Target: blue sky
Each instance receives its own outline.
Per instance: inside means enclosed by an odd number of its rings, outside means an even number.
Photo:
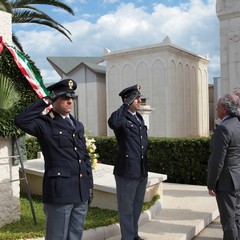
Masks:
[[[208,55],[210,61],[208,70],[210,83],[212,82],[212,78],[220,76],[219,37],[219,23],[216,13],[216,0],[138,0],[134,1],[106,0],[65,0],[64,2],[70,6],[75,12],[74,16],[53,7],[47,7],[41,8],[67,28],[71,33],[72,42],[58,32],[46,27],[40,27],[33,24],[17,25],[13,26],[13,30],[21,42],[25,51],[32,59],[41,71],[44,82],[52,82],[57,81],[61,78],[53,69],[46,59],[50,56],[102,56],[104,47],[114,51],[154,44],[161,43],[166,36],[170,37],[173,44],[199,55],[203,56]]]

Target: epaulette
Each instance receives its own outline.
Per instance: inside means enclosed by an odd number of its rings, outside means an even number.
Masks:
[[[55,118],[55,115],[51,110],[48,115],[53,119]]]

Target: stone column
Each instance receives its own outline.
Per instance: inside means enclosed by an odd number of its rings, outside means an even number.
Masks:
[[[11,14],[6,12],[0,11],[0,36],[4,37],[3,38],[3,42],[7,43],[8,45],[12,45],[12,16]]]
[[[155,110],[148,105],[141,105],[140,110],[139,108],[139,112],[142,116],[144,120],[145,124],[147,127],[148,130],[149,128],[149,116],[151,112],[151,111]]]
[[[0,228],[6,224],[19,219],[20,217],[20,210],[19,191],[20,193],[19,181],[12,181],[19,179],[19,166],[13,166],[12,161],[13,159],[9,156],[12,156],[12,142],[11,138],[2,138],[0,135],[0,196]],[[2,36],[4,42],[12,46],[12,33],[11,14],[1,11],[0,12],[0,36]]]
[[[240,86],[240,26],[240,0],[217,0],[216,6],[216,10],[218,18],[220,22],[220,45],[221,67],[221,94],[232,93],[234,88]]]
[[[0,193],[1,191],[0,198],[0,227],[4,226],[4,225],[20,218],[20,210],[19,191],[20,193],[19,181],[12,181],[19,179],[19,166],[13,166],[12,163],[13,158],[9,158],[9,156],[12,156],[12,140],[9,138],[0,138]]]

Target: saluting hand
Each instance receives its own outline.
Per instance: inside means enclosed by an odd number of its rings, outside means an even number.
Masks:
[[[46,98],[50,100],[51,102],[52,103],[53,103],[60,97],[66,94],[66,92],[65,91],[59,92],[52,91]]]

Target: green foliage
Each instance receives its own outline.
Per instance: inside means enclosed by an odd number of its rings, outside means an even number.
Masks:
[[[168,178],[168,182],[180,183],[187,184],[206,185],[207,171],[207,166],[208,160],[210,153],[210,138],[149,138],[148,165],[149,171],[165,174],[167,174]]]
[[[33,137],[25,137],[26,150],[27,154],[27,159],[36,159],[37,157],[37,153],[41,151],[40,146],[39,146],[37,138]]]
[[[41,202],[41,198],[37,196],[33,196],[34,201],[33,202],[34,207],[37,218],[37,225],[34,225],[31,210],[29,206],[29,202],[27,198],[23,196],[20,200],[21,208],[21,213],[20,220],[6,225],[0,229],[0,240],[10,240],[21,239],[41,237],[44,236],[45,222],[45,216],[43,212],[43,207]]]
[[[65,36],[71,41],[70,35],[71,35],[70,31],[61,24],[52,18],[42,10],[38,8],[40,5],[44,5],[53,6],[54,8],[58,8],[71,14],[74,15],[73,10],[67,5],[60,0],[47,0],[49,1],[41,0],[43,1],[37,0],[0,0],[0,10],[6,12],[11,13],[12,19],[12,24],[19,24],[23,23],[24,24],[28,23],[33,24],[40,24],[44,26],[49,27],[56,30]],[[22,46],[15,34],[13,32],[12,36],[12,40],[16,47],[23,52]]]
[[[0,55],[0,71],[2,75],[3,75],[10,81],[14,88],[20,96],[20,101],[17,102],[12,108],[8,109],[1,110],[0,121],[0,137],[18,137],[24,133],[16,128],[14,124],[14,120],[18,113],[25,107],[29,104],[37,99],[37,95],[31,87],[17,66],[10,52],[5,48]],[[41,74],[34,64],[27,55],[24,55],[31,64],[34,71],[39,75]]]
[[[160,200],[160,195],[155,195],[152,199],[151,201],[147,202],[144,203],[142,208],[142,212],[146,211],[146,210],[150,209],[150,207],[154,206],[154,205],[159,198]]]
[[[21,204],[21,213],[20,220],[6,225],[0,229],[0,240],[13,240],[31,238],[43,237],[45,232],[45,223],[46,223],[42,205],[41,196],[32,196],[37,221],[37,225],[34,225],[31,210],[29,206],[29,202],[26,196],[20,198]],[[102,209],[95,207],[89,207],[84,227],[85,230],[92,229],[103,226],[107,226],[118,222],[118,212],[113,210],[106,209]],[[151,201],[144,203],[143,210],[144,211],[148,209],[155,204],[158,198],[159,200],[159,195],[156,195]]]
[[[149,137],[148,164],[148,171],[164,174],[168,176],[167,182],[171,182],[178,183],[187,184],[206,185],[207,171],[207,166],[208,160],[210,153],[210,138],[157,138]],[[97,150],[100,156],[99,160],[103,163],[113,165],[115,160],[118,149],[117,143],[115,137],[94,137],[96,141]]]
[[[118,150],[118,146],[117,141],[115,137],[95,137],[93,138],[97,141],[95,142],[97,149],[97,151],[99,155],[99,160],[100,162],[105,164],[114,165],[116,157],[117,152]]]
[[[0,109],[9,109],[13,107],[20,98],[20,94],[17,92],[13,83],[9,78],[0,73]]]
[[[168,176],[167,182],[187,184],[206,185],[208,160],[210,153],[210,138],[153,138],[149,137],[148,164],[148,171],[164,174]],[[99,157],[99,161],[105,164],[114,165],[118,148],[117,142],[115,137],[94,137]],[[37,152],[40,151],[37,141],[32,139],[28,139],[31,143],[26,143],[27,150],[28,154],[28,159],[35,159],[37,156]]]

